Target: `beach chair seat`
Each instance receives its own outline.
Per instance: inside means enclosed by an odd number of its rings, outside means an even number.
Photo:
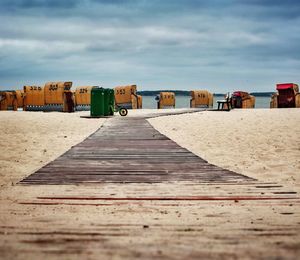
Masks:
[[[227,110],[225,111],[230,111],[230,110],[232,107],[232,101],[229,95],[229,93],[228,93],[225,98],[224,100],[217,100],[217,105],[218,105],[217,109],[218,111],[222,111]]]

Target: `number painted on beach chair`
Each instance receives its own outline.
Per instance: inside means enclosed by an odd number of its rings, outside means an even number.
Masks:
[[[136,92],[137,92],[137,88],[136,85],[131,85],[127,86],[121,86],[115,87],[114,91],[115,95],[115,101],[116,105],[134,109],[138,108],[138,98]]]
[[[94,86],[80,86],[82,87],[77,87],[75,91],[75,102],[76,106],[89,106],[91,103],[91,91],[93,87]]]
[[[213,94],[209,92],[206,90],[194,90],[190,92],[191,98],[190,102],[190,106],[191,108],[204,107],[212,107],[213,105]]]
[[[175,108],[175,93],[171,92],[160,92],[160,95],[158,103],[158,108],[160,109],[164,108],[168,108],[172,107]]]
[[[63,105],[64,101],[64,91],[70,90],[71,86],[72,86],[72,82],[50,82],[46,83],[44,88],[45,96],[45,105]]]

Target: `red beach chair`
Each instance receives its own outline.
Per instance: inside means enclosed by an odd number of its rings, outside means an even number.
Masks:
[[[283,84],[277,84],[276,89],[278,92],[277,100],[278,104],[278,108],[283,108],[296,107],[296,102],[295,97],[299,91],[299,89],[297,85],[292,83],[285,83]]]

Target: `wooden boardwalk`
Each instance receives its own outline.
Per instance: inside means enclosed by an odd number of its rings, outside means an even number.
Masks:
[[[0,226],[0,250],[4,259],[168,259],[298,259],[300,251],[299,198],[297,192],[279,184],[262,182],[212,165],[188,151],[155,130],[145,118],[114,118],[106,121],[102,128],[55,160],[23,180],[20,185],[12,186],[11,193],[19,195],[19,199],[10,201],[0,214],[0,220],[5,219]]]
[[[254,180],[245,176],[221,168],[211,164],[183,148],[153,128],[145,118],[135,117],[137,118],[114,118],[107,121],[102,128],[55,160],[20,182],[23,184],[56,184],[99,183],[109,182],[118,183],[153,183],[183,181],[191,181],[205,183],[233,183]]]

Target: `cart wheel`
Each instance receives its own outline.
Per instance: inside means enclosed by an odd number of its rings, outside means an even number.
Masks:
[[[126,116],[128,114],[128,110],[125,108],[120,108],[119,110],[119,114],[122,116]]]

